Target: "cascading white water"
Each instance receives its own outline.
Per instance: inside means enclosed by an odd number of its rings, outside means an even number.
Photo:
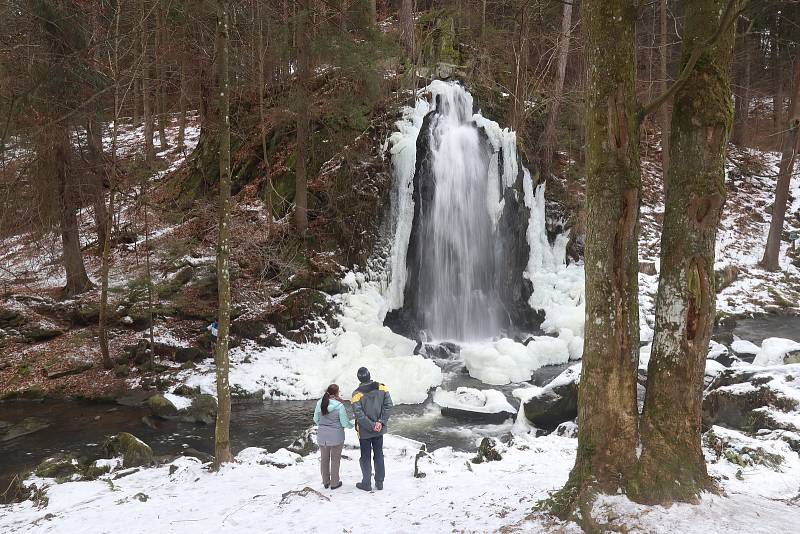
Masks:
[[[422,210],[422,240],[420,244],[420,281],[418,303],[425,326],[436,339],[464,340],[486,338],[499,334],[502,308],[495,286],[494,225],[487,208],[487,190],[500,184],[489,184],[488,175],[490,154],[486,144],[481,141],[478,130],[472,118],[472,98],[462,87],[453,84],[448,91],[442,92],[437,100],[437,115],[430,131],[431,175],[426,178],[433,181],[432,205]]]

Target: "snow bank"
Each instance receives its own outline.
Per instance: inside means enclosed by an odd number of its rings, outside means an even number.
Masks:
[[[767,338],[762,343],[761,348],[754,358],[753,365],[758,366],[782,365],[787,354],[794,351],[800,351],[800,343],[792,340],[781,338]]]
[[[731,348],[734,353],[741,355],[755,355],[759,353],[760,347],[752,342],[747,340],[736,338],[731,345]]]
[[[514,408],[507,400],[504,394],[500,391],[492,389],[482,390],[466,387],[459,387],[454,391],[448,391],[438,388],[435,392],[432,401],[441,407],[473,412],[484,413],[499,413],[504,412],[513,414],[517,411]]]
[[[192,403],[192,399],[182,396],[177,395],[172,393],[164,393],[163,397],[174,405],[176,409],[181,410],[185,409],[190,407]]]
[[[487,384],[496,385],[523,382],[530,379],[534,370],[546,365],[563,364],[570,360],[570,344],[563,339],[546,336],[534,336],[527,346],[507,338],[493,342],[468,344],[462,347],[461,355],[471,376]]]

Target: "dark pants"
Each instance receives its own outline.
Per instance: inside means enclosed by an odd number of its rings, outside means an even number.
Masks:
[[[360,460],[360,465],[362,472],[362,484],[371,488],[372,465],[371,458],[371,452],[374,457],[375,471],[375,482],[383,482],[385,477],[385,471],[383,451],[383,436],[371,437],[373,438],[360,439],[360,449],[361,453]]]

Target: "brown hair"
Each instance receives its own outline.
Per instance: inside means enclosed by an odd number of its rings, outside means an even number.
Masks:
[[[329,412],[328,407],[330,398],[338,396],[339,391],[339,387],[335,384],[330,384],[326,390],[323,396],[321,404],[321,411],[323,415],[327,415]]]

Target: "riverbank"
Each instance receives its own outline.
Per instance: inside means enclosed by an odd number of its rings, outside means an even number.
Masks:
[[[176,533],[217,532],[225,533],[304,532],[441,532],[579,532],[577,525],[563,523],[532,513],[537,501],[563,485],[573,464],[577,440],[553,434],[539,437],[517,432],[509,443],[494,442],[502,460],[474,464],[475,453],[457,452],[445,446],[417,460],[420,443],[391,435],[386,438],[387,473],[384,491],[365,493],[353,487],[360,475],[355,436],[349,431],[341,470],[344,486],[331,492],[320,485],[318,455],[313,453],[304,458],[283,449],[273,454],[257,448],[244,449],[235,462],[215,474],[195,458],[180,458],[168,464],[127,474],[131,470],[117,470],[94,481],[53,484],[52,480],[33,479],[29,482],[47,486],[47,506],[41,507],[30,501],[0,508],[0,530],[9,533],[79,532],[93,533],[106,532],[122,524],[129,533],[171,532]],[[631,532],[791,532],[800,521],[800,509],[797,505],[800,458],[781,440],[750,438],[736,432],[716,427],[712,431],[726,443],[720,451],[705,447],[710,473],[718,479],[723,495],[705,494],[699,506],[678,504],[669,508],[637,506],[622,497],[604,497],[595,506],[606,526]],[[744,447],[756,447],[782,458],[778,465],[745,461],[739,455]]]

